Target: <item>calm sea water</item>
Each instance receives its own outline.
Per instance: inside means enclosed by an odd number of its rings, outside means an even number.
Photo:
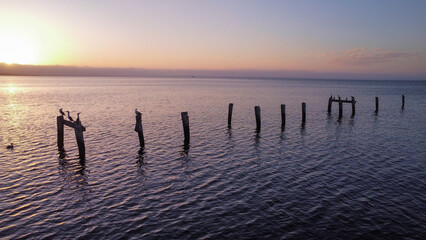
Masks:
[[[5,239],[32,238],[83,239],[287,239],[389,238],[426,239],[426,82],[378,81],[214,79],[23,77],[0,77],[0,238]],[[75,119],[77,112],[81,112],[81,122],[85,125],[86,161],[80,164],[73,129],[65,128],[66,159],[59,159],[56,143],[56,118],[59,108],[70,110]],[[331,116],[326,113],[329,94],[356,98],[356,116],[351,118],[351,106],[345,104],[342,121],[338,121],[338,105],[334,104]],[[138,135],[134,130],[134,108],[141,110],[146,144],[145,154],[139,155]],[[191,144],[188,152],[183,149],[183,132],[180,114],[188,110],[191,130]],[[255,131],[254,105],[261,106],[262,128],[258,135]],[[286,104],[287,122],[285,130],[281,131],[280,104]],[[232,129],[227,129],[227,110],[230,102],[234,104]],[[301,102],[307,102],[307,123],[301,128]],[[379,113],[375,116],[375,95],[380,99]],[[401,109],[401,94],[406,96],[405,110]],[[14,150],[6,149],[7,144],[14,142]]]

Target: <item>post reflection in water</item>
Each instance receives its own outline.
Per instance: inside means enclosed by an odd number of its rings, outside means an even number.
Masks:
[[[305,136],[306,134],[306,128],[305,124],[302,123],[300,127],[300,132],[301,136]]]
[[[260,133],[261,132],[256,130],[254,133],[254,137],[255,143],[254,142],[255,147],[258,147],[260,142],[261,137]]]
[[[65,150],[64,149],[60,149],[58,152],[59,156],[59,159],[64,159],[67,155]]]
[[[64,185],[67,185],[72,184],[80,190],[87,190],[88,186],[89,186],[87,177],[88,179],[87,173],[90,173],[90,171],[86,170],[86,167],[85,162],[80,159],[61,159],[60,158],[58,167],[59,173],[59,174],[62,178]]]
[[[138,151],[138,153],[136,159],[137,159],[136,163],[138,167],[139,168],[147,163],[144,162],[146,154],[146,153],[144,149],[145,148],[140,148]]]
[[[189,160],[188,156],[189,154],[190,145],[188,141],[187,142],[186,140],[182,146],[182,150],[180,151],[180,155],[186,158],[186,160]]]

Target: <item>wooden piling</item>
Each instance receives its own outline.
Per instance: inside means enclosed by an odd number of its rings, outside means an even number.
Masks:
[[[281,126],[283,130],[285,127],[286,120],[285,109],[285,104],[281,104],[281,116],[282,122]]]
[[[352,109],[352,116],[356,115],[355,114],[355,102],[356,104],[354,97],[353,96],[351,97],[352,103],[351,101]]]
[[[141,113],[137,111],[136,114],[136,118],[135,131],[138,132],[139,141],[140,143],[140,147],[143,149],[145,146],[143,131],[142,122],[142,115]]]
[[[189,144],[190,140],[190,136],[189,121],[188,113],[186,112],[181,112],[182,121],[184,133],[184,141],[185,145]]]
[[[232,117],[233,107],[233,103],[229,103],[228,114],[228,128],[231,128]]]
[[[375,104],[376,108],[375,113],[378,113],[379,105],[379,98],[377,97],[375,97]]]
[[[339,118],[342,118],[343,112],[343,103],[340,97],[339,98],[339,102],[338,100],[339,108]]]
[[[402,104],[401,108],[403,109],[405,105],[405,95],[402,95]]]
[[[302,102],[302,124],[305,124],[306,120],[306,103],[304,102]]]
[[[84,159],[85,157],[85,147],[83,133],[84,128],[79,121],[75,123],[75,128],[74,128],[79,152],[79,157],[80,159]]]
[[[256,126],[256,131],[260,131],[261,127],[261,115],[260,108],[259,106],[255,106],[255,110]]]
[[[61,116],[57,116],[57,142],[59,152],[64,150],[64,119],[62,115]]]
[[[332,103],[332,97],[331,95],[328,101],[328,108],[327,112],[330,113],[331,113]]]

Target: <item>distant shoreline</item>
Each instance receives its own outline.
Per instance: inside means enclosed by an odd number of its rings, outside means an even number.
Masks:
[[[398,75],[386,74],[388,75],[378,74],[357,74],[325,72],[295,71],[283,70],[267,70],[245,69],[210,70],[196,69],[154,69],[132,68],[106,68],[69,66],[47,65],[32,65],[10,64],[0,63],[0,76],[18,76],[69,77],[131,77],[165,78],[169,77],[178,78],[218,78],[241,79],[287,79],[324,80],[372,80],[413,81],[426,81],[426,77]]]

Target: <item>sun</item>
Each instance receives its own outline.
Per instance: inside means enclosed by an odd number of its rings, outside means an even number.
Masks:
[[[10,35],[3,36],[2,37],[0,33],[0,62],[11,64],[15,63],[16,64],[35,64],[36,60],[36,54],[34,46],[30,39],[23,37],[16,36]]]

